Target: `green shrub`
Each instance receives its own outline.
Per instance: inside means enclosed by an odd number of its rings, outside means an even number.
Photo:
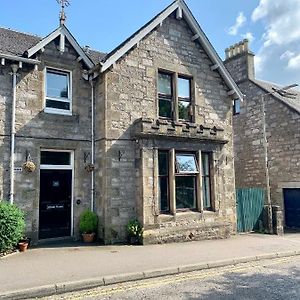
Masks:
[[[23,236],[25,228],[24,213],[20,209],[15,206],[3,201],[0,201],[0,252],[3,252],[12,249],[16,246],[18,242]]]
[[[134,237],[141,238],[143,233],[143,229],[141,225],[138,220],[134,219],[129,221],[126,227],[127,233],[129,237]]]
[[[88,234],[97,232],[98,224],[98,217],[95,213],[88,210],[87,210],[83,212],[80,217],[79,228],[81,233],[88,233]]]

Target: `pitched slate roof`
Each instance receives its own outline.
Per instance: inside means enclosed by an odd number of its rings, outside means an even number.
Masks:
[[[10,29],[0,27],[0,53],[19,56],[23,56],[26,51],[41,42],[43,38],[38,36],[20,32]],[[94,64],[98,64],[106,55],[106,53],[94,50],[89,50],[86,54],[92,61]]]
[[[41,38],[37,36],[15,31],[10,29],[2,28],[0,28],[0,53],[14,55],[18,56],[22,56],[24,52],[33,46],[40,42]]]
[[[296,89],[292,89],[288,91],[296,95],[294,96],[296,97],[290,98],[281,96],[280,94],[275,92],[276,93],[272,94],[273,96],[294,110],[300,114],[300,91]],[[274,89],[272,88],[278,89],[282,89],[280,88],[284,87],[277,84],[274,84],[270,82],[255,79],[251,81],[261,88],[267,93],[273,93]]]

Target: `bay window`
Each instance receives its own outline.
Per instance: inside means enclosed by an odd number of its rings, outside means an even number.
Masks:
[[[181,152],[172,150],[170,151],[160,150],[158,153],[158,166],[159,206],[161,212],[171,212],[187,210],[211,210],[212,206],[211,191],[211,154],[203,152],[200,156],[201,164],[199,163],[197,155],[194,153]]]

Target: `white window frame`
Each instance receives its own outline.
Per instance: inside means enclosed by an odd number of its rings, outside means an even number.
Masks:
[[[44,112],[47,113],[65,115],[72,115],[72,71],[63,69],[58,69],[50,67],[46,67],[44,72],[45,84],[44,91],[45,89],[44,96],[45,94],[44,101]],[[58,74],[67,75],[68,81],[68,99],[64,98],[58,98],[48,97],[47,94],[47,74],[48,70],[53,71],[53,72]],[[46,103],[47,99],[50,100],[58,101],[68,103],[70,104],[70,109],[68,110],[54,108],[46,107]]]
[[[51,149],[43,149],[45,148],[39,150],[41,155],[41,152],[63,152],[70,153],[70,164],[68,165],[52,165],[40,164],[40,170],[71,170],[72,172],[71,194],[71,228],[70,237],[74,236],[74,181],[74,154],[74,150]]]

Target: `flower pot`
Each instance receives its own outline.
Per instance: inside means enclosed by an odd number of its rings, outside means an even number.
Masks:
[[[95,233],[87,234],[89,233],[84,233],[82,234],[83,240],[85,243],[91,243],[93,242],[95,237]]]
[[[20,252],[25,252],[27,250],[28,246],[28,242],[19,242],[18,245]]]

